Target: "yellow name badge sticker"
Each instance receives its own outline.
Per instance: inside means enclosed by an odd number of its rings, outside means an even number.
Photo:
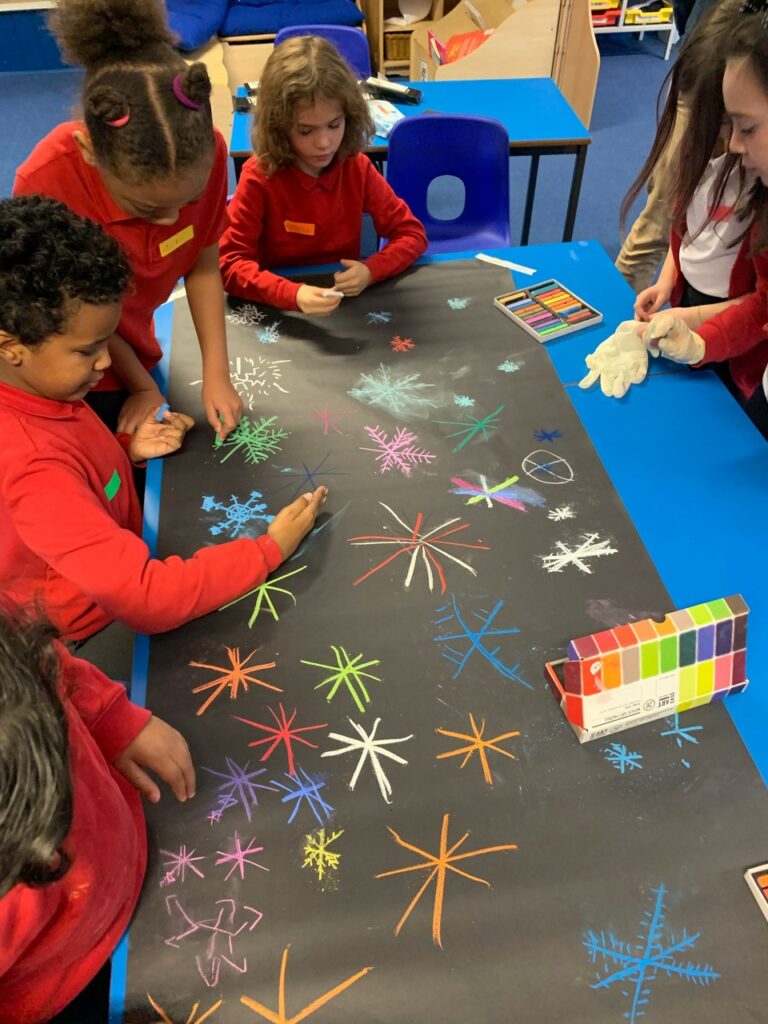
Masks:
[[[285,219],[284,224],[285,232],[299,234],[307,236],[315,236],[316,227],[315,224],[290,221]]]
[[[172,236],[166,239],[159,244],[159,250],[161,257],[166,257],[179,248],[194,238],[194,225],[191,224],[186,227]]]

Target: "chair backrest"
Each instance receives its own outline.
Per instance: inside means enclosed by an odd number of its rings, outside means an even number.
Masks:
[[[458,251],[462,249],[500,247],[510,245],[509,206],[509,138],[505,127],[498,121],[486,117],[440,114],[423,114],[397,121],[389,136],[386,176],[395,193],[406,201],[414,214],[426,227],[430,252]],[[433,180],[446,175],[461,179],[465,192],[465,205],[458,216],[449,220],[437,219],[430,214],[427,204],[428,189]]]
[[[355,27],[327,24],[306,24],[282,28],[277,32],[274,45],[277,46],[288,38],[311,35],[320,36],[333,44],[350,66],[354,73],[360,78],[368,77],[371,73],[370,55],[367,37],[361,29]]]

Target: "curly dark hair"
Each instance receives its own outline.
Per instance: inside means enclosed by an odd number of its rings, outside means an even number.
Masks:
[[[61,846],[71,826],[73,807],[66,714],[58,694],[59,659],[52,643],[57,631],[43,619],[34,619],[4,599],[0,603],[0,898],[18,883],[38,887],[60,879],[70,867],[71,861]]]
[[[0,329],[28,345],[38,344],[51,335],[62,333],[72,312],[72,304],[81,302],[96,305],[119,302],[126,290],[132,272],[118,244],[98,224],[72,213],[62,202],[35,195],[0,200]]]
[[[345,118],[345,131],[337,156],[340,160],[363,151],[375,130],[362,91],[349,66],[332,44],[323,38],[315,36],[291,37],[275,48],[266,63],[259,82],[258,111],[252,140],[255,153],[265,173],[269,175],[296,159],[289,136],[294,125],[297,108],[304,104],[312,104],[319,98],[336,101],[341,105]]]
[[[214,131],[210,104],[211,84],[205,64],[198,62],[188,66],[173,47],[175,39],[169,27],[163,3],[158,0],[60,0],[49,24],[68,60],[83,66],[86,72],[83,94],[84,117],[98,163],[128,183],[137,184],[183,172],[214,155]]]

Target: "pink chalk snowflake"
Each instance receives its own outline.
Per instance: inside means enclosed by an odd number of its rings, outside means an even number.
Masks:
[[[387,433],[378,426],[374,427],[364,426],[365,430],[377,447],[373,448],[363,447],[359,450],[374,452],[381,474],[395,468],[408,477],[414,465],[427,464],[432,462],[437,457],[432,453],[415,445],[419,437],[405,428],[398,428],[390,440]]]

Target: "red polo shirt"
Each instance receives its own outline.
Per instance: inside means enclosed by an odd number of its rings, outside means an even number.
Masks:
[[[133,347],[142,363],[148,370],[155,366],[162,354],[153,326],[153,314],[166,301],[179,280],[193,268],[203,248],[217,242],[226,225],[227,151],[223,137],[216,131],[214,165],[205,190],[199,200],[182,208],[176,224],[163,226],[127,214],[115,201],[107,190],[99,171],[83,159],[73,134],[76,130],[85,131],[83,122],[68,122],[58,126],[39,142],[29,157],[18,169],[13,189],[14,195],[37,193],[61,201],[76,213],[100,224],[121,245],[129,260],[134,279],[125,298],[118,333]],[[96,390],[117,390],[123,385],[113,370],[107,370]]]

